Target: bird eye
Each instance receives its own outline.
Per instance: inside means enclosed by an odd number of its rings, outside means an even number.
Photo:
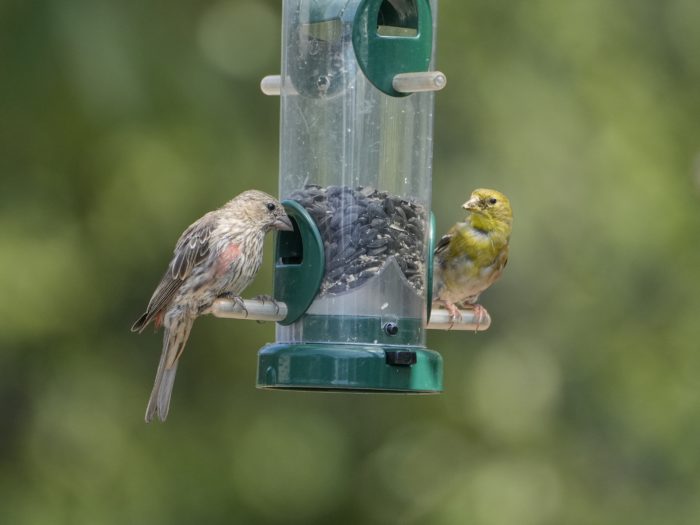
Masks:
[[[492,197],[488,201],[489,204],[493,205],[497,203],[497,199]]]
[[[274,203],[270,202],[269,204],[268,202],[266,206],[269,211],[274,211],[276,207],[276,205]]]

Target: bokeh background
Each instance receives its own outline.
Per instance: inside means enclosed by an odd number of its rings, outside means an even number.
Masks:
[[[444,354],[446,392],[441,396],[415,397],[264,392],[254,388],[257,349],[274,338],[272,325],[203,318],[196,324],[178,378],[168,424],[144,425],[142,417],[160,350],[160,334],[131,335],[128,328],[144,307],[167,262],[177,236],[193,219],[250,186],[276,193],[278,160],[278,100],[259,93],[259,78],[279,71],[280,0],[146,2],[106,0],[5,0],[0,3],[0,523],[7,524],[239,523],[503,525],[572,524],[696,524],[700,522],[700,53],[700,3],[696,0],[442,0],[437,64],[450,81],[436,101],[434,202],[441,231],[461,216],[459,206],[474,186],[498,187],[511,197],[516,215],[510,263],[503,279],[481,298],[495,320],[486,333],[430,333],[428,345]],[[271,289],[270,248],[250,296]]]

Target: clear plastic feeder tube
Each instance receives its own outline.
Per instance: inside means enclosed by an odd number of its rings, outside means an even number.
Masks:
[[[280,198],[296,200],[309,212],[320,232],[325,252],[325,272],[318,294],[304,316],[290,326],[277,326],[277,342],[320,342],[413,345],[423,346],[427,294],[428,240],[430,220],[433,92],[388,94],[366,75],[381,69],[381,59],[391,65],[392,55],[372,56],[372,47],[364,48],[361,39],[390,36],[381,40],[411,38],[424,30],[434,41],[435,1],[424,2],[430,16],[417,22],[418,11],[398,16],[382,4],[377,14],[369,9],[368,34],[362,34],[360,11],[373,3],[361,0],[284,0],[283,51],[281,82],[281,137]],[[432,70],[433,40],[426,63]],[[399,327],[392,334],[392,324]]]

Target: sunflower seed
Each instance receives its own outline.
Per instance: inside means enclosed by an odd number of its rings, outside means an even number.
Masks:
[[[321,288],[321,294],[331,294],[342,293],[357,287],[378,275],[389,258],[393,256],[402,272],[417,292],[424,293],[424,283],[425,259],[428,255],[423,252],[423,241],[427,218],[425,209],[419,204],[371,187],[323,186],[308,183],[304,188],[293,192],[289,197],[298,201],[309,213],[315,222],[324,241],[326,265],[326,272]]]

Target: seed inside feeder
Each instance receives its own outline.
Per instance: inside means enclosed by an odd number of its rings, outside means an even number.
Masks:
[[[424,267],[423,250],[425,234],[426,214],[423,205],[368,187],[321,186],[310,184],[289,195],[306,209],[315,221],[324,243],[326,261],[326,271],[321,287],[321,295],[342,293],[357,287],[378,274],[390,257],[394,257],[410,285],[421,295],[424,290]]]

